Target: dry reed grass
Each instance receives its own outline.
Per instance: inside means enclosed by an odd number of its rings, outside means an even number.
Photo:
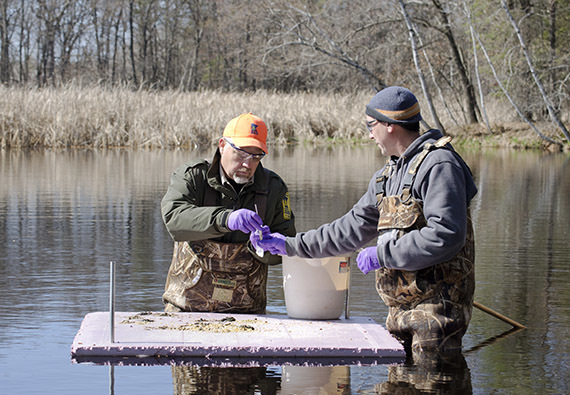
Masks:
[[[0,87],[0,148],[45,147],[61,148],[68,147],[87,147],[92,148],[125,147],[166,148],[181,147],[203,147],[215,143],[229,120],[243,112],[251,112],[261,117],[268,124],[270,144],[326,138],[343,140],[368,137],[364,123],[363,109],[371,94],[351,95],[298,93],[285,95],[268,92],[244,93],[226,93],[217,91],[199,92],[184,92],[170,91],[164,92],[132,91],[126,88],[112,88],[67,86],[62,88],[28,89],[9,87]]]
[[[251,112],[263,118],[269,129],[269,143],[282,145],[293,142],[368,141],[369,136],[365,127],[364,108],[374,93],[364,91],[358,94],[308,93],[281,94],[264,91],[249,93],[231,93],[216,91],[189,92],[169,91],[133,91],[127,88],[85,87],[71,85],[61,88],[29,89],[14,87],[0,87],[0,148],[65,148],[72,147],[105,148],[116,147],[145,148],[207,147],[216,143],[228,121],[241,113]],[[437,109],[442,121],[450,134],[461,137],[455,142],[487,141],[490,135],[495,146],[509,146],[513,140],[525,139],[523,146],[530,148],[543,144],[534,132],[517,120],[516,112],[505,107],[503,102],[488,104],[489,116],[493,129],[504,134],[502,141],[486,131],[484,125],[461,125],[462,116],[457,105],[449,111],[446,107]],[[557,137],[556,130],[546,124],[544,133]],[[430,118],[427,106],[422,105],[422,112],[428,123]],[[517,127],[505,126],[510,122]],[[424,98],[418,97],[422,104]]]

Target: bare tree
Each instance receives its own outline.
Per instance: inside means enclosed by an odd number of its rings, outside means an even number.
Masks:
[[[501,0],[501,5],[505,12],[510,22],[513,27],[518,38],[523,52],[525,56],[528,66],[536,85],[541,93],[543,100],[552,120],[561,130],[569,143],[570,141],[570,135],[564,124],[560,120],[553,108],[533,65],[533,63],[528,50],[517,23],[514,19],[507,6],[505,0]]]
[[[117,80],[116,76],[117,62],[117,55],[119,52],[119,39],[121,35],[121,28],[124,35],[124,28],[122,29],[123,24],[121,23],[124,11],[121,0],[121,5],[115,18],[114,28],[113,47],[112,56],[111,79],[111,83],[115,84]],[[122,41],[123,45],[123,49],[125,48],[124,41]],[[125,57],[123,54],[123,60]]]
[[[549,82],[551,91],[555,91],[555,84],[556,74],[554,64],[555,66],[557,34],[556,30],[557,4],[557,0],[550,0],[550,4],[548,9],[550,18],[549,35],[550,56],[549,63],[550,72],[549,73]]]
[[[198,71],[200,51],[203,37],[204,35],[204,27],[208,19],[209,19],[207,10],[208,4],[203,0],[187,0],[185,3],[189,11],[189,20],[191,23],[188,27],[191,32],[190,36],[192,39],[192,49],[190,53],[186,55],[187,59],[186,63],[183,69],[182,79],[181,77],[180,87],[186,87],[191,90],[197,89],[198,85]]]
[[[409,16],[406,10],[405,4],[403,0],[399,0],[400,8],[408,29],[413,56],[414,61],[419,79],[421,84],[423,93],[431,113],[433,119],[436,124],[436,126],[441,132],[445,134],[445,130],[439,119],[431,98],[419,61],[417,54],[416,39],[416,32],[413,26]],[[424,119],[423,121],[425,124],[426,122]]]
[[[21,0],[19,9],[18,10],[18,74],[18,81],[24,84],[28,82],[29,78],[29,62],[31,55],[31,45],[32,23],[30,15],[31,13],[31,6],[25,0]]]
[[[138,38],[140,51],[139,55],[139,59],[141,67],[141,73],[142,83],[155,83],[155,63],[156,47],[155,43],[156,37],[156,23],[158,18],[156,9],[157,5],[155,0],[146,0],[144,1],[138,1],[134,15],[138,17],[137,23],[139,34]]]
[[[123,17],[125,4],[123,0],[90,0],[90,12],[92,27],[92,36],[95,42],[95,52],[97,73],[98,79],[105,84],[108,80],[115,81],[116,64],[118,49],[122,17]]]
[[[179,69],[179,59],[181,55],[180,50],[181,43],[179,39],[181,32],[181,24],[184,13],[179,8],[180,6],[178,1],[165,0],[162,4],[159,17],[159,26],[161,26],[158,33],[160,42],[158,50],[160,54],[162,71],[160,73],[161,87],[165,88],[169,88],[177,85],[176,82],[179,78],[178,67]]]
[[[480,105],[486,127],[489,133],[493,133],[493,132],[490,126],[486,110],[484,95],[479,72],[479,68],[477,52],[477,47],[473,25],[472,20],[471,12],[468,5],[464,1],[464,7],[468,22],[469,25],[473,51],[473,57],[475,74],[477,82],[478,89],[480,96]]]
[[[70,68],[71,57],[76,44],[85,32],[85,27],[86,23],[85,19],[87,12],[83,2],[67,2],[60,16],[59,29],[57,29],[60,45],[60,59],[59,70],[62,82],[66,80],[69,66]]]
[[[133,81],[135,86],[138,86],[138,82],[136,66],[135,53],[135,44],[134,46],[135,39],[134,16],[134,0],[130,0],[129,3],[129,51],[130,61],[132,69],[132,75]]]
[[[68,0],[62,1],[37,0],[37,7],[35,11],[37,18],[42,22],[38,34],[38,62],[37,77],[39,85],[46,85],[50,80],[53,85],[57,84],[55,73],[56,63],[56,40],[60,30],[62,21],[68,9],[74,3]]]
[[[12,20],[16,12],[13,6],[12,1],[8,0],[1,0],[0,5],[0,80],[1,82],[6,83],[10,81],[12,73],[11,68],[10,53],[9,49],[11,44],[11,37],[13,30]]]
[[[272,18],[273,22],[279,26],[275,35],[268,43],[268,47],[264,54],[264,59],[276,51],[287,47],[298,46],[303,46],[308,47],[315,51],[332,59],[341,64],[354,69],[361,73],[372,87],[378,90],[388,85],[371,70],[360,62],[357,57],[351,55],[348,48],[343,47],[340,43],[346,41],[346,39],[337,40],[329,35],[326,31],[318,22],[311,12],[289,5],[282,9],[271,7],[268,10]],[[349,32],[347,36],[352,35],[354,32]]]
[[[436,29],[444,35],[448,42],[450,50],[450,54],[459,75],[459,81],[461,85],[460,93],[463,97],[463,108],[466,114],[468,123],[477,123],[477,104],[472,84],[468,74],[467,69],[453,30],[451,19],[452,7],[456,6],[454,2],[442,2],[439,0],[430,0],[435,8],[435,14],[439,21],[439,25],[435,25],[425,18],[421,18],[426,25]]]
[[[551,138],[547,136],[540,132],[532,122],[523,113],[520,108],[515,102],[504,85],[501,80],[498,76],[495,68],[490,57],[485,48],[480,38],[474,29],[474,35],[482,50],[492,71],[496,81],[507,98],[513,107],[519,115],[533,130],[537,135],[544,140],[557,145],[562,145],[562,143]]]

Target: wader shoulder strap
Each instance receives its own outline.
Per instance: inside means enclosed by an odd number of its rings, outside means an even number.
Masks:
[[[386,163],[383,171],[380,176],[376,178],[375,191],[376,196],[377,200],[377,204],[381,204],[380,203],[383,199],[386,193],[385,189],[385,185],[391,170],[391,166],[388,159]]]
[[[406,201],[410,196],[410,192],[417,173],[417,171],[421,164],[430,152],[435,149],[444,147],[446,145],[452,140],[452,136],[444,136],[439,139],[434,143],[428,143],[424,145],[422,152],[417,155],[413,158],[412,162],[409,167],[408,171],[404,177],[403,184],[404,186],[402,192],[402,201]]]
[[[265,220],[265,216],[267,201],[269,181],[269,170],[264,169],[266,180],[266,184],[256,190],[255,189],[255,194],[254,203],[256,204],[259,216]],[[203,201],[203,206],[215,206],[220,205],[220,194],[213,188],[209,184],[206,179],[205,182]]]

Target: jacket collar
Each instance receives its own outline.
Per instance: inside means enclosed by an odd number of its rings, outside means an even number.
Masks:
[[[431,129],[420,135],[416,140],[415,140],[410,144],[401,157],[393,157],[390,159],[394,162],[400,161],[398,160],[406,161],[413,157],[417,154],[422,151],[425,144],[429,142],[433,143],[443,136],[442,131],[435,129]]]
[[[236,193],[233,188],[228,185],[230,185],[222,169],[221,162],[221,155],[218,147],[215,153],[207,172],[207,177],[209,185],[214,189],[219,190],[228,195],[235,197]],[[251,180],[243,186],[242,190],[252,187],[256,190],[260,189],[264,189],[267,184],[266,179],[267,176],[261,163],[259,163]]]

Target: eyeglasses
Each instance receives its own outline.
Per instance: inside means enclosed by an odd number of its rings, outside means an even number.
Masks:
[[[240,148],[235,145],[230,141],[228,139],[224,139],[235,151],[238,156],[241,160],[247,160],[252,159],[250,160],[260,161],[265,155],[265,153],[255,154],[250,153]]]
[[[374,120],[366,122],[366,126],[369,132],[372,132],[373,128],[378,124],[386,124],[386,126],[391,125],[388,123],[384,122],[384,123],[376,119],[374,119]]]
[[[375,119],[374,120],[366,122],[366,126],[369,132],[372,132],[373,128],[381,122]]]

